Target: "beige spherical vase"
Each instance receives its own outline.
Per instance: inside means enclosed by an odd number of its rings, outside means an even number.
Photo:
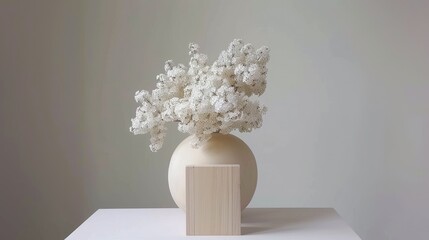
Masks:
[[[186,210],[186,165],[192,165],[223,164],[240,164],[240,189],[241,207],[242,211],[248,205],[252,198],[256,188],[257,180],[257,167],[254,155],[248,146],[239,138],[230,134],[213,133],[211,139],[196,148],[191,145],[193,136],[189,136],[180,143],[175,150],[171,158],[168,174],[168,181],[171,194],[175,202],[182,210]]]

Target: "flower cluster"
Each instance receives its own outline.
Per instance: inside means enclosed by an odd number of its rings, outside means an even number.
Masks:
[[[269,59],[269,50],[266,46],[255,50],[251,44],[244,44],[242,40],[236,39],[229,46],[227,50],[223,51],[213,64],[209,66],[207,55],[200,53],[198,44],[190,43],[190,57],[189,68],[181,64],[176,65],[170,60],[165,63],[165,73],[157,75],[157,88],[150,92],[144,90],[136,92],[135,100],[142,105],[136,109],[136,117],[131,119],[132,125],[129,130],[135,134],[151,133],[150,148],[153,152],[161,149],[166,132],[165,123],[170,122],[178,122],[178,131],[195,135],[194,147],[198,147],[202,143],[210,138],[212,133],[219,133],[226,134],[234,130],[242,132],[249,132],[262,126],[262,115],[266,112],[266,107],[259,104],[255,97],[263,94],[266,88],[267,63]]]

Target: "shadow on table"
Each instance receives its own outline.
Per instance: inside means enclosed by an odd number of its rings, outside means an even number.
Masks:
[[[264,233],[272,233],[280,231],[290,230],[291,231],[309,227],[316,222],[322,219],[327,219],[331,218],[334,219],[337,215],[333,209],[325,208],[320,208],[316,209],[312,208],[291,208],[287,209],[283,208],[262,208],[260,209],[256,208],[244,209],[242,216],[242,227],[241,229],[242,235],[250,235]]]

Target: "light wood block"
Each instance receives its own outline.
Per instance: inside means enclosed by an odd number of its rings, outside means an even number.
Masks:
[[[240,194],[240,165],[204,165],[202,166],[187,166],[186,171],[186,215],[187,235],[241,235],[241,217]]]

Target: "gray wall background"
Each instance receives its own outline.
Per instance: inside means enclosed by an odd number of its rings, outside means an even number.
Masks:
[[[251,203],[252,207],[334,207],[363,239],[427,239],[429,222],[429,149],[429,1],[87,1],[40,1],[2,0],[0,6],[0,110],[1,114],[0,239],[63,239],[98,208],[155,207],[174,207],[167,185],[167,171],[170,157],[176,145],[185,137],[171,126],[164,148],[159,153],[150,153],[148,136],[133,136],[127,131],[136,107],[133,97],[135,90],[155,88],[155,75],[163,71],[163,62],[168,59],[188,63],[187,46],[190,41],[197,42],[213,61],[234,37],[259,45],[268,45],[272,51],[269,67],[268,89],[262,100],[269,108],[263,127],[250,134],[238,134],[252,149],[257,158],[260,176],[256,193]]]

